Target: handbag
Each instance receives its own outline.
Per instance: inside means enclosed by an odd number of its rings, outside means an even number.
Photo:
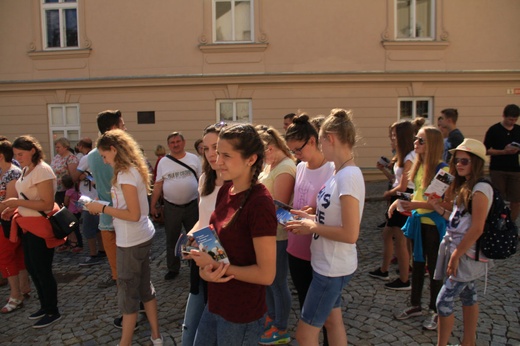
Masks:
[[[50,216],[41,211],[37,211],[43,216],[50,221],[55,238],[60,239],[67,237],[70,233],[74,232],[79,231],[79,224],[78,220],[74,214],[69,210],[63,206],[57,212]],[[28,198],[22,193],[20,193],[24,199],[28,200]]]
[[[12,218],[8,220],[3,220],[5,219],[0,218],[0,223],[3,229],[4,238],[9,239],[10,235],[11,224],[11,220]]]

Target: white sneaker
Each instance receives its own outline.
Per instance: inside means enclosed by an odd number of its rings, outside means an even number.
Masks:
[[[429,311],[429,315],[427,318],[423,323],[423,329],[427,330],[431,330],[433,331],[437,330],[438,314],[431,310]]]
[[[163,344],[163,338],[161,334],[160,338],[156,339],[153,339],[151,336],[150,339],[152,342],[154,346],[162,346]]]

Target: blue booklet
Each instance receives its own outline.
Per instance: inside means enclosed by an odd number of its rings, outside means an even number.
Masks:
[[[276,208],[276,214],[277,220],[281,225],[285,225],[286,223],[290,221],[296,220],[299,218],[295,215],[290,213],[291,208],[292,207],[288,205],[277,200],[273,200]]]
[[[211,225],[196,231],[189,235],[184,234],[180,236],[175,249],[176,255],[180,257],[184,253],[189,253],[193,249],[208,253],[216,262],[230,263],[227,255],[219,239],[217,234]]]

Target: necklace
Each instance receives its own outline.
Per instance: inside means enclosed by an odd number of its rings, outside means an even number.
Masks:
[[[336,172],[340,171],[345,165],[347,163],[352,160],[353,160],[354,156],[352,154],[351,158],[348,159],[342,163],[340,167],[336,170]]]

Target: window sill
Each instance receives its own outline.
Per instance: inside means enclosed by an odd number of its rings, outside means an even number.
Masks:
[[[266,43],[223,43],[221,44],[203,44],[199,45],[200,51],[207,54],[216,53],[255,53],[264,52],[267,48],[268,44]]]
[[[449,46],[449,42],[443,41],[383,41],[382,44],[385,50],[411,50],[432,51],[445,50]]]
[[[28,56],[33,60],[48,60],[67,59],[84,58],[88,58],[90,54],[91,49],[90,48],[86,49],[70,49],[56,50],[40,51],[36,51],[28,52]]]

